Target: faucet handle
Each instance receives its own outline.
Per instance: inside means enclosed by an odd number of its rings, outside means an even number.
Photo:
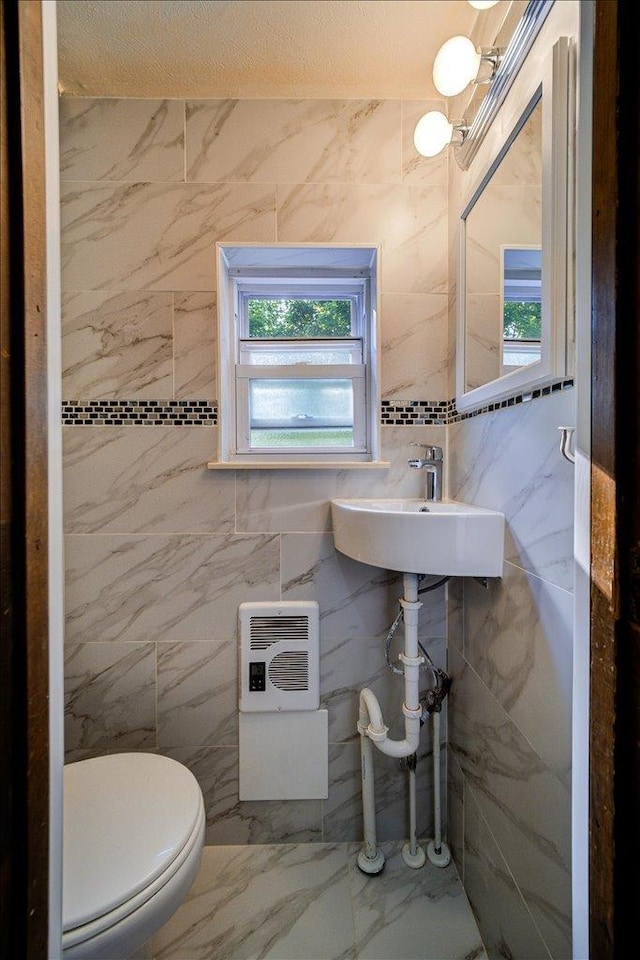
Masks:
[[[442,447],[435,445],[420,443],[411,441],[410,446],[420,447],[424,449],[424,459],[428,461],[443,461],[443,452]]]

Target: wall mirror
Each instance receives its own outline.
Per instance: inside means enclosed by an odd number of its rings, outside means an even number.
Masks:
[[[570,375],[573,336],[571,274],[572,136],[571,41],[562,37],[555,45],[544,66],[541,82],[520,112],[518,120],[479,179],[461,215],[458,285],[457,409],[466,411],[548,384]]]

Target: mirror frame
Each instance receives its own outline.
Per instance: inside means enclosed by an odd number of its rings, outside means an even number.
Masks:
[[[547,56],[540,81],[499,150],[477,181],[460,216],[459,229],[457,318],[456,404],[458,411],[470,410],[551,384],[571,375],[574,336],[572,267],[573,261],[573,205],[574,97],[573,42],[571,38],[561,36]],[[542,101],[542,317],[541,360],[516,369],[482,385],[466,391],[466,220],[494,173],[536,106]]]

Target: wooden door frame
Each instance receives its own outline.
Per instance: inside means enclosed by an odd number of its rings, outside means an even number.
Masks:
[[[2,56],[1,111],[1,223],[2,263],[0,305],[1,462],[0,471],[2,593],[0,659],[0,778],[1,784],[0,955],[38,960],[48,957],[49,847],[49,667],[47,406],[45,164],[42,37],[42,10],[40,0],[0,0]]]
[[[592,527],[590,781],[590,926],[591,960],[623,957],[626,944],[635,941],[635,890],[640,889],[640,854],[636,818],[640,803],[640,406],[640,293],[638,173],[640,107],[637,72],[638,16],[634,6],[613,0],[596,0],[594,63],[592,390]],[[48,691],[46,351],[46,279],[41,0],[1,0],[4,73],[2,87],[2,265],[0,305],[2,421],[2,641],[0,649],[2,828],[0,887],[2,955],[39,959],[47,956],[48,860]]]
[[[595,0],[593,144],[591,448],[592,464],[591,542],[590,825],[589,836],[590,960],[624,957],[636,935],[637,892],[640,888],[640,833],[637,822],[640,809],[640,535],[640,191],[639,187],[640,107],[637,54],[638,16],[636,6],[614,0]]]

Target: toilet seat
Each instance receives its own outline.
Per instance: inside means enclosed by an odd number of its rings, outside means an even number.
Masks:
[[[204,835],[204,809],[200,786],[187,768],[171,759],[151,754],[116,754],[65,766],[63,936],[64,957],[80,956],[77,950],[90,943],[98,949],[100,943],[135,927],[145,928],[141,942],[172,914],[192,883],[198,868]],[[101,956],[100,952],[94,953],[86,947],[86,956]]]

